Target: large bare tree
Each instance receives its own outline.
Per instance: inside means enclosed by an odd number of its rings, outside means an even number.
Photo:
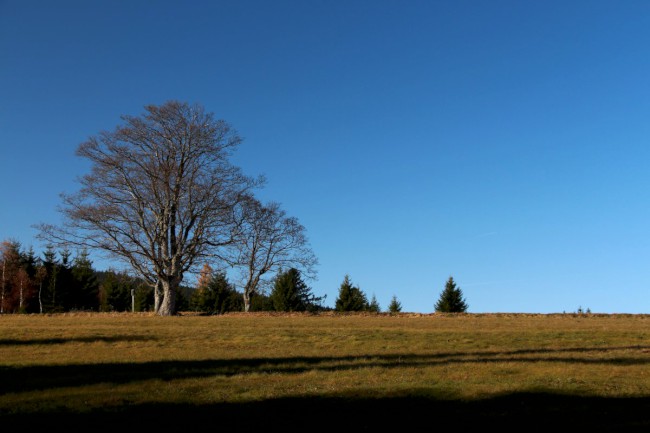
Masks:
[[[264,205],[254,198],[250,197],[239,208],[241,212],[241,222],[237,239],[234,245],[237,253],[235,263],[240,269],[245,311],[249,311],[252,297],[262,289],[269,281],[269,277],[282,269],[297,268],[308,278],[314,278],[317,260],[310,247],[305,233],[305,229],[295,217],[290,217],[280,208],[279,204],[274,202]]]
[[[63,195],[63,224],[59,226],[40,224],[40,237],[50,242],[101,250],[127,263],[154,287],[156,312],[160,315],[171,315],[176,313],[176,291],[186,272],[195,272],[197,264],[220,257],[223,248],[232,244],[239,230],[236,208],[262,180],[247,177],[228,158],[242,139],[225,121],[216,119],[199,105],[170,101],[159,106],[149,105],[141,116],[122,116],[123,123],[111,132],[102,132],[80,145],[76,154],[91,161],[91,172],[80,179],[81,189],[75,194]]]

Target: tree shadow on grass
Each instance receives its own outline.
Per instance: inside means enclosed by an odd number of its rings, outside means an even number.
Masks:
[[[159,361],[138,363],[111,363],[66,365],[0,366],[0,395],[9,393],[42,390],[64,387],[69,388],[104,383],[119,384],[153,379],[168,380],[261,373],[270,374],[298,374],[310,371],[334,372],[367,368],[381,368],[385,369],[422,367],[442,365],[477,363],[560,363],[594,365],[650,365],[650,356],[645,355],[649,346],[618,346],[612,347],[546,349],[532,350],[459,352],[423,354],[373,354],[354,356],[219,359]],[[589,352],[593,352],[592,357],[585,356]],[[611,355],[621,351],[626,354]],[[607,356],[600,357],[593,354],[603,354]]]
[[[108,343],[125,342],[139,342],[157,340],[157,337],[151,336],[123,335],[114,335],[110,336],[93,336],[77,337],[55,338],[31,339],[0,339],[0,346],[20,346],[43,345],[50,345],[72,343],[87,343],[104,342]]]
[[[394,397],[374,398],[369,395],[330,395],[319,397],[291,397],[244,403],[232,403],[201,405],[164,404],[126,405],[119,408],[81,413],[20,414],[0,417],[3,428],[23,426],[32,430],[56,427],[58,431],[112,431],[169,431],[190,432],[198,429],[202,431],[301,432],[394,431],[398,432],[451,430],[460,432],[473,431],[561,432],[566,431],[613,432],[650,431],[650,398],[606,398],[573,396],[545,393],[513,393],[485,399],[465,401],[422,397],[420,390],[415,389]]]

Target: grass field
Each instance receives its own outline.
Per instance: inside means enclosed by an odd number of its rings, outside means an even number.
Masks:
[[[0,315],[0,426],[22,426],[56,425],[69,430],[138,429],[146,426],[164,430],[190,430],[207,424],[211,429],[246,431],[269,430],[271,426],[285,431],[414,429],[422,423],[433,431],[438,427],[493,428],[523,431],[650,431],[650,315],[531,315],[515,314],[419,315],[279,315],[244,313],[219,316],[193,316],[159,317],[140,314]]]

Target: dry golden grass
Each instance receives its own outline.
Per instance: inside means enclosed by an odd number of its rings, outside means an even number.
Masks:
[[[164,318],[146,314],[0,315],[0,415],[5,422],[56,416],[110,415],[109,420],[126,414],[148,420],[146,414],[161,412],[211,418],[218,413],[222,422],[251,412],[264,419],[288,407],[299,408],[299,423],[321,415],[326,408],[354,407],[361,413],[392,409],[396,417],[412,417],[424,411],[459,414],[461,423],[512,420],[533,417],[542,425],[550,420],[571,424],[570,412],[593,417],[596,426],[619,429],[624,415],[625,426],[650,427],[650,368],[650,315],[570,315],[478,314],[457,315],[425,314],[378,315],[240,314],[217,316],[184,315]],[[378,419],[378,426],[385,426],[387,420]],[[369,419],[362,426],[374,426]]]

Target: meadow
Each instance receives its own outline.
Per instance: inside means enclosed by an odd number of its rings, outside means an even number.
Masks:
[[[494,428],[523,431],[571,430],[610,431],[650,431],[650,315],[502,314],[298,314],[240,313],[215,316],[180,315],[168,318],[145,314],[80,313],[53,315],[0,315],[0,426],[59,427],[78,431],[152,428],[167,430],[205,427],[240,431],[375,430],[416,428],[424,424],[428,428]]]

